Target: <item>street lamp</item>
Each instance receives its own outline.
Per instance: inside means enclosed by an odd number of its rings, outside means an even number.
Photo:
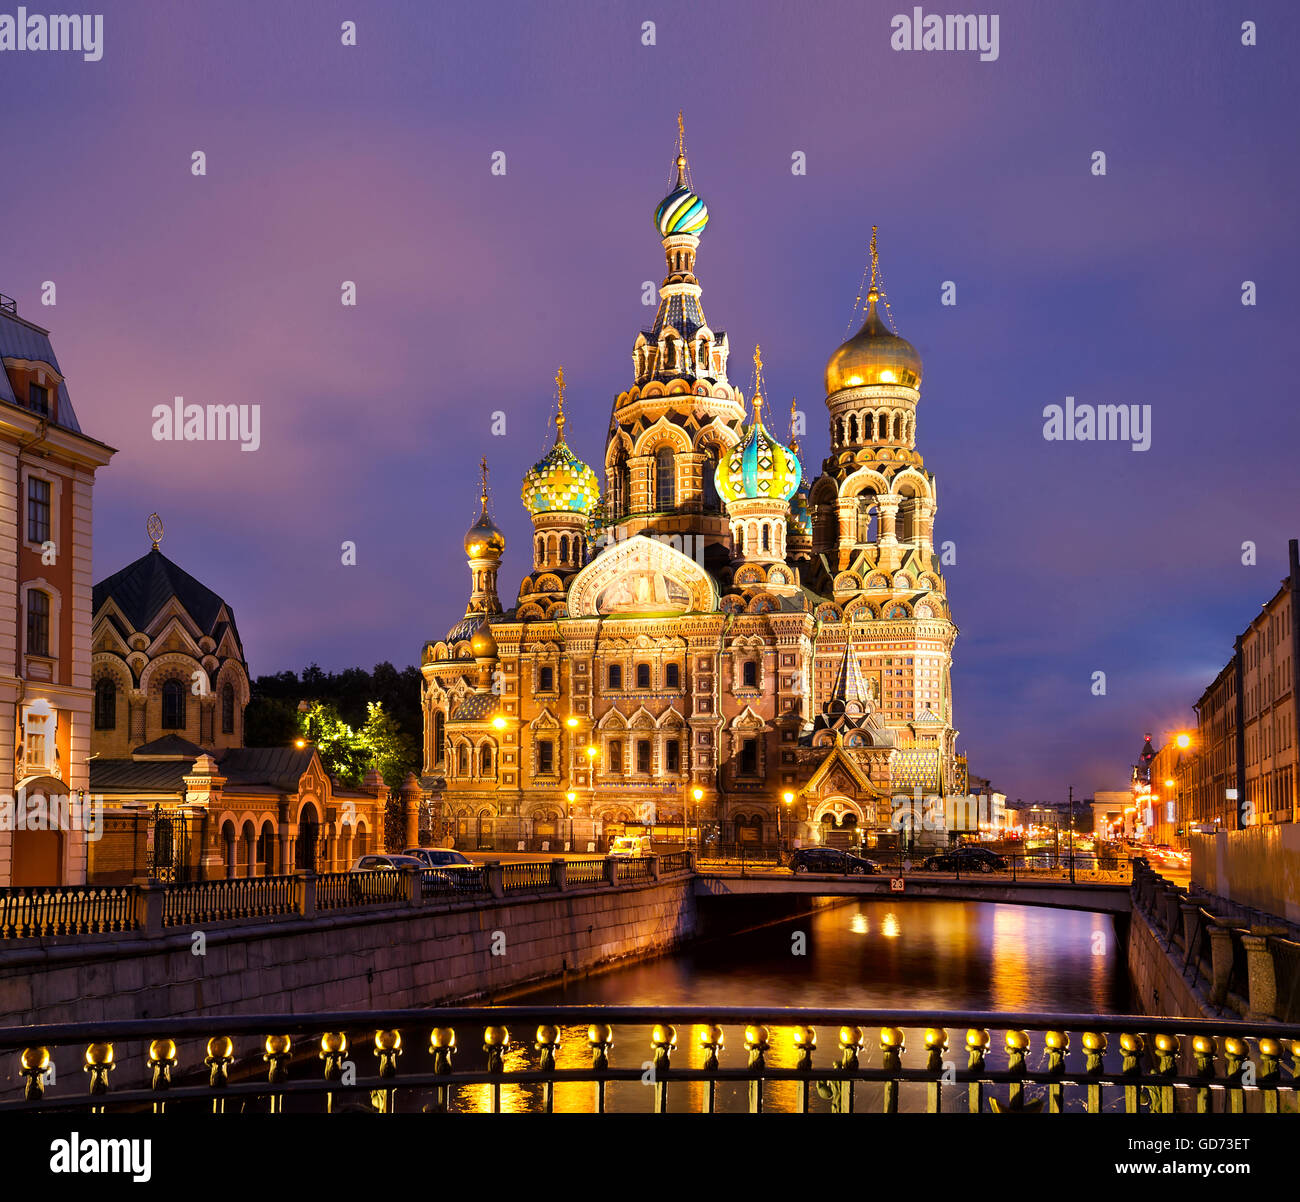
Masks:
[[[784,849],[785,844],[783,815],[785,811],[778,810],[779,816],[782,820],[779,832],[779,841]],[[792,791],[785,791],[783,795],[783,801],[787,807],[792,806],[794,799],[794,795]]]
[[[696,820],[698,823],[698,809],[703,796],[703,789],[697,786],[692,789],[692,794],[695,804],[695,810]],[[689,849],[689,838],[687,845]],[[697,847],[698,845],[698,837],[697,839]]]
[[[576,798],[576,794],[573,790],[566,793],[567,804],[567,813],[569,832],[569,836],[566,850],[572,850],[573,840],[573,829],[572,806]]]

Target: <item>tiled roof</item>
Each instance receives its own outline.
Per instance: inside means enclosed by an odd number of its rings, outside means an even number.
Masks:
[[[495,695],[489,694],[470,694],[464,698],[450,715],[451,721],[458,721],[475,720],[484,718],[496,708],[497,701]]]
[[[202,748],[175,734],[168,734],[160,738],[134,748],[131,755],[147,757],[168,756],[183,758],[190,764],[204,752]]]
[[[219,643],[227,628],[227,622],[218,618],[224,606],[242,659],[242,650],[232,611],[219,596],[167,558],[155,549],[93,586],[93,610],[97,613],[110,596],[136,630],[143,630],[174,596],[203,632]]]
[[[47,331],[4,309],[0,309],[0,358],[13,358],[45,363],[61,376],[62,372],[54,353]],[[60,382],[58,389],[58,419],[55,424],[80,434],[80,427],[67,390],[66,383]],[[0,400],[19,405],[6,371],[0,370]]]
[[[184,777],[190,770],[191,762],[177,760],[137,761],[130,759],[95,759],[89,761],[89,786],[91,793],[156,792],[178,792],[184,789]]]

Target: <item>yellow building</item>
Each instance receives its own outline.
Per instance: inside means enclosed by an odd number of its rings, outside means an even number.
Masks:
[[[708,218],[679,142],[676,185],[654,211],[667,264],[655,320],[632,341],[633,382],[615,397],[596,471],[570,450],[562,373],[557,379],[556,445],[524,475],[522,498],[533,520],[532,565],[507,609],[496,588],[506,540],[493,520],[485,466],[479,516],[464,539],[472,586],[463,621],[424,648],[425,782],[443,830],[463,846],[586,849],[631,826],[725,842],[849,842],[889,826],[893,793],[943,792],[952,786],[955,755],[950,669],[955,634],[933,535],[938,489],[916,446],[922,365],[914,346],[894,332],[880,285],[873,234],[871,283],[862,328],[830,354],[823,380],[831,450],[815,480],[805,480],[794,427],[783,443],[770,429],[772,408],[757,350],[749,398],[732,375],[730,337],[705,319],[695,261]]]

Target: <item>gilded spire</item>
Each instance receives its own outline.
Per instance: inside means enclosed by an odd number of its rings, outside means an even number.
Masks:
[[[755,422],[761,421],[761,409],[763,402],[762,391],[763,387],[762,372],[763,364],[761,354],[761,346],[756,344],[753,360],[755,367],[755,384],[753,401]]]
[[[480,494],[483,511],[486,512],[488,499],[488,464],[484,455],[480,460],[481,482]]]
[[[556,440],[557,445],[564,441],[563,433],[565,424],[564,405],[564,393],[565,387],[563,365],[558,368],[555,378],[557,393],[557,412],[555,421],[557,433]]]
[[[684,135],[684,118],[683,111],[679,110],[677,121],[678,128],[676,165],[677,169],[677,186],[684,186],[686,182],[686,168],[687,162],[685,154]]]
[[[790,430],[788,444],[792,452],[798,455],[800,450],[798,437],[796,433],[797,397],[792,397],[790,409]]]
[[[873,224],[870,246],[870,283],[868,295],[869,300],[874,300],[879,292],[878,282],[879,276],[877,226]]]

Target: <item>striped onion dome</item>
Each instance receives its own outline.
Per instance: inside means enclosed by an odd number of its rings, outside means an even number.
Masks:
[[[678,179],[673,191],[660,202],[655,211],[654,220],[661,237],[686,234],[699,235],[708,223],[709,217],[707,206],[685,181],[685,158],[679,154],[678,161]]]
[[[755,395],[755,419],[742,442],[721,459],[715,472],[715,482],[719,495],[727,501],[747,499],[768,499],[789,500],[796,492],[802,479],[802,471],[798,457],[788,448],[777,441],[764,427],[761,417],[762,397]]]
[[[790,500],[790,521],[808,538],[812,538],[812,526],[809,495],[810,491],[807,481],[802,481]]]

